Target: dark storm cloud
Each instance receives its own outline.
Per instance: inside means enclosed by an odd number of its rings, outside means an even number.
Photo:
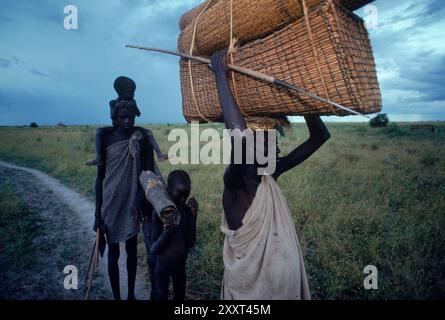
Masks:
[[[44,23],[58,23],[60,20],[60,13],[61,7],[63,11],[63,9],[66,4],[60,1],[43,0],[35,1],[2,0],[2,16],[0,16],[0,22],[3,15],[6,21],[13,21],[15,15],[25,15],[38,21]]]
[[[445,49],[442,32],[445,19],[445,2],[441,0],[427,0],[423,1],[378,1],[374,3],[379,11],[379,26],[377,30],[371,30],[370,35],[377,64],[379,80],[382,92],[384,112],[401,116],[406,115],[411,115],[421,119],[445,119],[445,94],[443,88],[443,75],[445,71]]]
[[[162,47],[166,47],[172,49],[176,49],[176,44],[179,33],[179,18],[183,13],[191,8],[191,3],[198,3],[201,1],[170,1],[174,6],[168,6],[162,5],[168,2],[164,0],[148,1],[139,0],[133,1],[125,1],[121,0],[117,11],[122,12],[129,17],[135,17],[131,20],[133,29],[137,35],[131,38],[136,38],[144,43],[155,44]],[[147,11],[152,12],[149,15]],[[145,11],[145,18],[143,13]]]
[[[401,70],[401,78],[407,81],[404,87],[409,90],[418,90],[421,96],[415,100],[426,102],[445,101],[444,79],[445,71],[445,55],[437,56],[430,53],[427,53],[417,60],[417,66],[413,68]]]
[[[179,31],[178,22],[183,13],[198,4],[201,0],[113,0],[104,1],[74,0],[69,1],[49,0],[3,0],[0,16],[0,111],[2,115],[0,124],[19,124],[34,121],[52,123],[109,123],[107,102],[116,96],[112,86],[114,78],[122,74],[134,78],[138,85],[136,96],[143,114],[139,122],[183,122],[181,99],[178,60],[169,56],[126,49],[124,44],[132,44],[158,47],[176,50]],[[445,119],[445,97],[442,88],[445,50],[439,29],[445,29],[445,24],[437,25],[438,21],[444,21],[445,0],[430,0],[420,1],[410,0],[392,1],[376,0],[375,4],[379,11],[379,29],[370,33],[377,64],[384,103],[384,113],[405,115],[409,114],[437,119]],[[66,31],[63,27],[63,7],[68,4],[76,5],[79,11],[79,30]]]
[[[26,118],[37,108],[26,108],[27,104],[35,106],[39,105],[42,110],[53,109],[58,112],[47,112],[48,122],[55,122],[55,114],[60,115],[65,123],[82,123],[89,122],[109,123],[107,102],[116,96],[112,86],[114,78],[120,75],[129,75],[138,82],[137,98],[139,103],[145,107],[141,121],[152,122],[182,122],[177,59],[130,50],[123,47],[128,43],[157,46],[175,49],[178,32],[178,22],[180,13],[194,6],[193,1],[120,1],[116,0],[98,1],[74,0],[66,3],[59,1],[15,1],[5,0],[2,4],[2,16],[9,18],[0,20],[0,53],[2,70],[11,70],[6,73],[0,73],[0,86],[3,90],[0,108],[12,110],[15,119]],[[64,13],[63,8],[67,3],[76,5],[79,11],[79,30],[67,31],[63,28]],[[159,112],[150,112],[154,106],[160,106]],[[8,118],[2,116],[0,122],[4,125]],[[61,113],[57,110],[71,110],[67,113]],[[47,99],[44,103],[40,97]]]
[[[31,68],[30,70],[31,74],[32,74],[43,77],[47,77],[48,75],[34,68]]]
[[[1,58],[0,59],[0,67],[4,68],[8,68],[11,64],[11,61],[7,59]]]
[[[443,0],[433,0],[431,1],[425,1],[421,3],[423,3],[423,7],[421,12],[417,17],[416,24],[425,25],[431,24],[432,23],[437,22],[438,19],[443,19],[445,16],[445,5]]]
[[[394,14],[383,21],[381,21],[382,26],[386,26],[405,20],[412,20],[412,28],[417,28],[437,22],[437,19],[444,18],[445,10],[444,1],[442,0],[406,1],[400,1],[400,4],[408,3],[409,5],[404,8],[396,10]],[[394,2],[386,2],[384,8],[381,1],[377,1],[376,4],[383,9],[390,9],[396,7]]]

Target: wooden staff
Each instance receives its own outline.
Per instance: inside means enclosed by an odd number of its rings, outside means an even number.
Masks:
[[[312,98],[326,103],[337,108],[350,112],[350,113],[358,115],[371,119],[370,117],[356,111],[324,98],[320,97],[317,95],[309,92],[285,81],[279,80],[271,76],[256,71],[241,67],[232,64],[228,64],[228,68],[233,71],[240,73],[265,82],[286,88],[289,90],[304,94]],[[191,55],[168,50],[156,48],[150,48],[138,46],[130,45],[126,45],[127,48],[139,49],[140,50],[158,52],[178,56],[185,59],[197,61],[209,65],[211,68],[211,60],[206,58]]]
[[[99,254],[100,234],[100,230],[98,229],[96,233],[96,238],[90,258],[90,260],[87,275],[87,288],[85,298],[85,300],[88,300],[90,291],[91,291],[93,278],[94,273],[98,265],[99,259]]]

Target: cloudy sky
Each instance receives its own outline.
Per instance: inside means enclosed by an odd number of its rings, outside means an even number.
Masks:
[[[175,50],[178,33],[178,20],[182,13],[198,4],[201,0],[89,0],[0,0],[1,7],[0,18],[0,125],[22,125],[35,121],[40,124],[54,124],[60,122],[68,124],[109,124],[108,101],[116,97],[112,84],[117,75],[126,75],[134,79],[138,85],[136,98],[143,112],[140,123],[173,123],[184,122],[182,115],[178,63],[176,58],[126,49],[124,44],[135,44],[159,47]],[[445,57],[445,0],[378,0],[373,3],[378,10],[378,26],[370,31],[383,97],[384,112],[396,121],[445,120],[445,93],[444,89]],[[64,7],[72,3],[78,8],[79,30],[65,30],[63,22],[65,17]],[[364,18],[370,15],[362,9],[355,12]],[[347,120],[330,117],[330,121]],[[355,122],[364,118],[351,117]]]

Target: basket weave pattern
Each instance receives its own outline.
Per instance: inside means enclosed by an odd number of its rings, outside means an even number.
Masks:
[[[205,7],[209,1],[209,6],[199,20],[197,24],[196,36],[194,46],[193,54],[200,55],[209,55],[216,51],[229,47],[230,43],[230,20],[231,12],[233,12],[233,35],[241,45],[269,34],[287,25],[291,22],[302,17],[303,13],[301,0],[233,0],[233,10],[231,10],[232,0],[208,0],[195,8],[184,14],[180,21],[181,33],[178,43],[179,52],[184,52],[189,53],[192,42],[194,30],[194,21]],[[350,10],[354,10],[372,1],[373,0],[338,0],[341,5]],[[306,5],[310,8],[319,4],[323,0],[306,0]]]
[[[295,21],[278,31],[264,38],[249,43],[237,49],[233,56],[233,64],[261,72],[296,85],[320,96],[326,98],[326,90],[329,99],[347,107],[365,114],[381,111],[381,97],[372,50],[367,31],[362,20],[332,0],[326,0],[309,9],[309,20],[315,46],[318,53],[318,62],[321,68],[321,75],[315,64],[315,59],[304,18]],[[301,115],[313,113],[328,115],[349,115],[349,113],[335,109],[323,102],[238,74],[232,74],[235,78],[235,82],[229,81],[245,116],[268,116],[275,117],[289,115]],[[189,121],[222,121],[222,113],[213,72],[205,65],[195,62],[180,61],[184,117]],[[192,76],[190,77],[189,62],[191,66]],[[319,78],[323,77],[325,86]]]

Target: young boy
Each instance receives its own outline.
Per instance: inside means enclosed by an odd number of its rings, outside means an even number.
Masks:
[[[151,278],[151,300],[168,300],[168,294],[170,276],[172,277],[173,283],[174,300],[184,300],[186,288],[186,262],[188,255],[189,249],[195,245],[196,239],[196,224],[198,209],[198,203],[193,196],[187,201],[189,197],[191,189],[191,181],[189,176],[185,171],[179,170],[169,173],[167,191],[175,205],[180,217],[179,225],[173,224],[163,223],[154,209],[151,221],[145,221],[144,233],[149,259],[149,263]]]
[[[96,159],[85,163],[89,166],[99,166],[103,165],[103,157],[105,152],[103,144],[104,137],[116,127],[116,121],[119,110],[124,107],[132,109],[138,118],[141,114],[134,97],[136,86],[135,82],[131,79],[127,77],[121,76],[116,79],[114,83],[114,87],[118,95],[117,99],[110,101],[110,116],[112,120],[113,127],[98,128],[96,135]],[[162,162],[168,159],[167,155],[162,153],[150,129],[136,127],[145,137],[149,141],[157,155],[158,161]]]

